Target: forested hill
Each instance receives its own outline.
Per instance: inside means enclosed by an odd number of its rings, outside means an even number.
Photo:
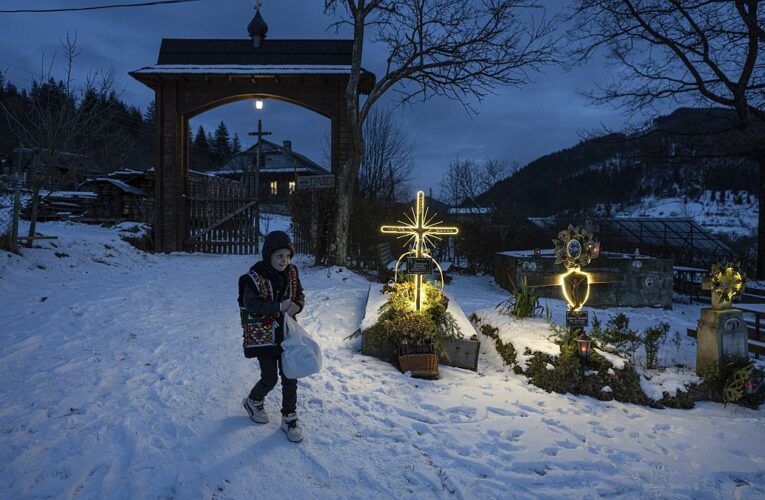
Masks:
[[[594,213],[605,215],[615,208],[636,203],[647,196],[698,199],[707,191],[748,191],[747,197],[754,196],[758,177],[756,164],[740,154],[742,137],[735,129],[735,116],[729,111],[721,109],[697,109],[681,108],[669,115],[657,118],[649,129],[634,134],[614,133],[585,140],[570,148],[546,155],[530,163],[480,196],[478,200],[482,206],[495,206],[500,213],[518,216],[546,216],[559,214]]]

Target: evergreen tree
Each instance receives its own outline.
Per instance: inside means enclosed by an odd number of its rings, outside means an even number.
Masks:
[[[212,156],[210,149],[209,135],[205,130],[202,125],[200,125],[193,140],[190,161],[191,168],[200,171],[205,171],[213,166]]]
[[[212,148],[215,152],[217,161],[221,165],[231,156],[231,147],[229,133],[225,123],[221,120],[215,131],[214,140],[212,144]]]
[[[208,137],[202,125],[201,124],[198,128],[196,135],[194,139],[193,144],[195,147],[200,149],[204,151],[209,148]]]
[[[242,149],[240,140],[237,133],[234,133],[234,135],[230,148],[232,154],[240,153]]]

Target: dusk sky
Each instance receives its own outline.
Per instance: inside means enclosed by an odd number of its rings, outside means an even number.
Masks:
[[[413,189],[431,189],[437,197],[439,181],[451,160],[495,158],[522,165],[542,155],[574,145],[583,137],[600,128],[621,129],[629,118],[618,109],[594,106],[578,93],[610,78],[611,69],[597,60],[568,72],[556,67],[545,68],[542,73],[532,75],[533,83],[518,87],[498,87],[495,94],[476,104],[477,116],[469,116],[458,102],[440,98],[396,108],[394,91],[377,105],[393,106],[402,128],[414,146],[415,177],[410,184]],[[64,67],[60,39],[76,34],[81,53],[75,61],[75,73],[79,78],[95,70],[113,68],[116,73],[116,88],[123,100],[144,110],[153,97],[152,91],[129,76],[128,72],[156,63],[161,38],[247,38],[247,26],[254,13],[254,0],[202,0],[197,2],[146,7],[58,13],[0,13],[0,71],[19,87],[28,87],[32,79],[50,66],[54,75],[61,78]],[[257,119],[262,117],[264,129],[274,132],[270,139],[278,143],[286,139],[293,140],[293,149],[325,165],[323,146],[329,131],[329,121],[309,111],[286,103],[266,101],[264,110],[257,112],[251,102],[241,101],[212,110],[194,118],[190,125],[195,132],[200,124],[212,131],[220,120],[225,120],[232,134],[237,132],[245,147],[253,142],[246,134],[257,127]],[[269,26],[268,39],[351,38],[349,29],[338,33],[328,28],[334,19],[323,13],[323,0],[264,0],[261,12]],[[0,9],[77,7],[137,2],[102,0],[4,0]],[[380,76],[385,56],[384,48],[367,44],[363,66]],[[553,13],[567,2],[544,2]]]

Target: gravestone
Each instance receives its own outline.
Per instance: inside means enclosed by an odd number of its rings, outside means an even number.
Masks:
[[[701,376],[720,373],[728,363],[748,360],[748,334],[742,311],[731,307],[732,301],[743,293],[744,285],[744,278],[736,268],[730,265],[724,267],[714,264],[710,276],[704,280],[702,287],[712,292],[712,308],[702,308],[697,330],[697,342],[696,373]]]

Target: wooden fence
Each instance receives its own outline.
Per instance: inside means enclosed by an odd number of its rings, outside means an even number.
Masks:
[[[190,176],[188,202],[188,233],[185,247],[189,251],[222,254],[258,254],[258,207],[256,201],[247,195],[242,183],[223,178],[203,176]]]

